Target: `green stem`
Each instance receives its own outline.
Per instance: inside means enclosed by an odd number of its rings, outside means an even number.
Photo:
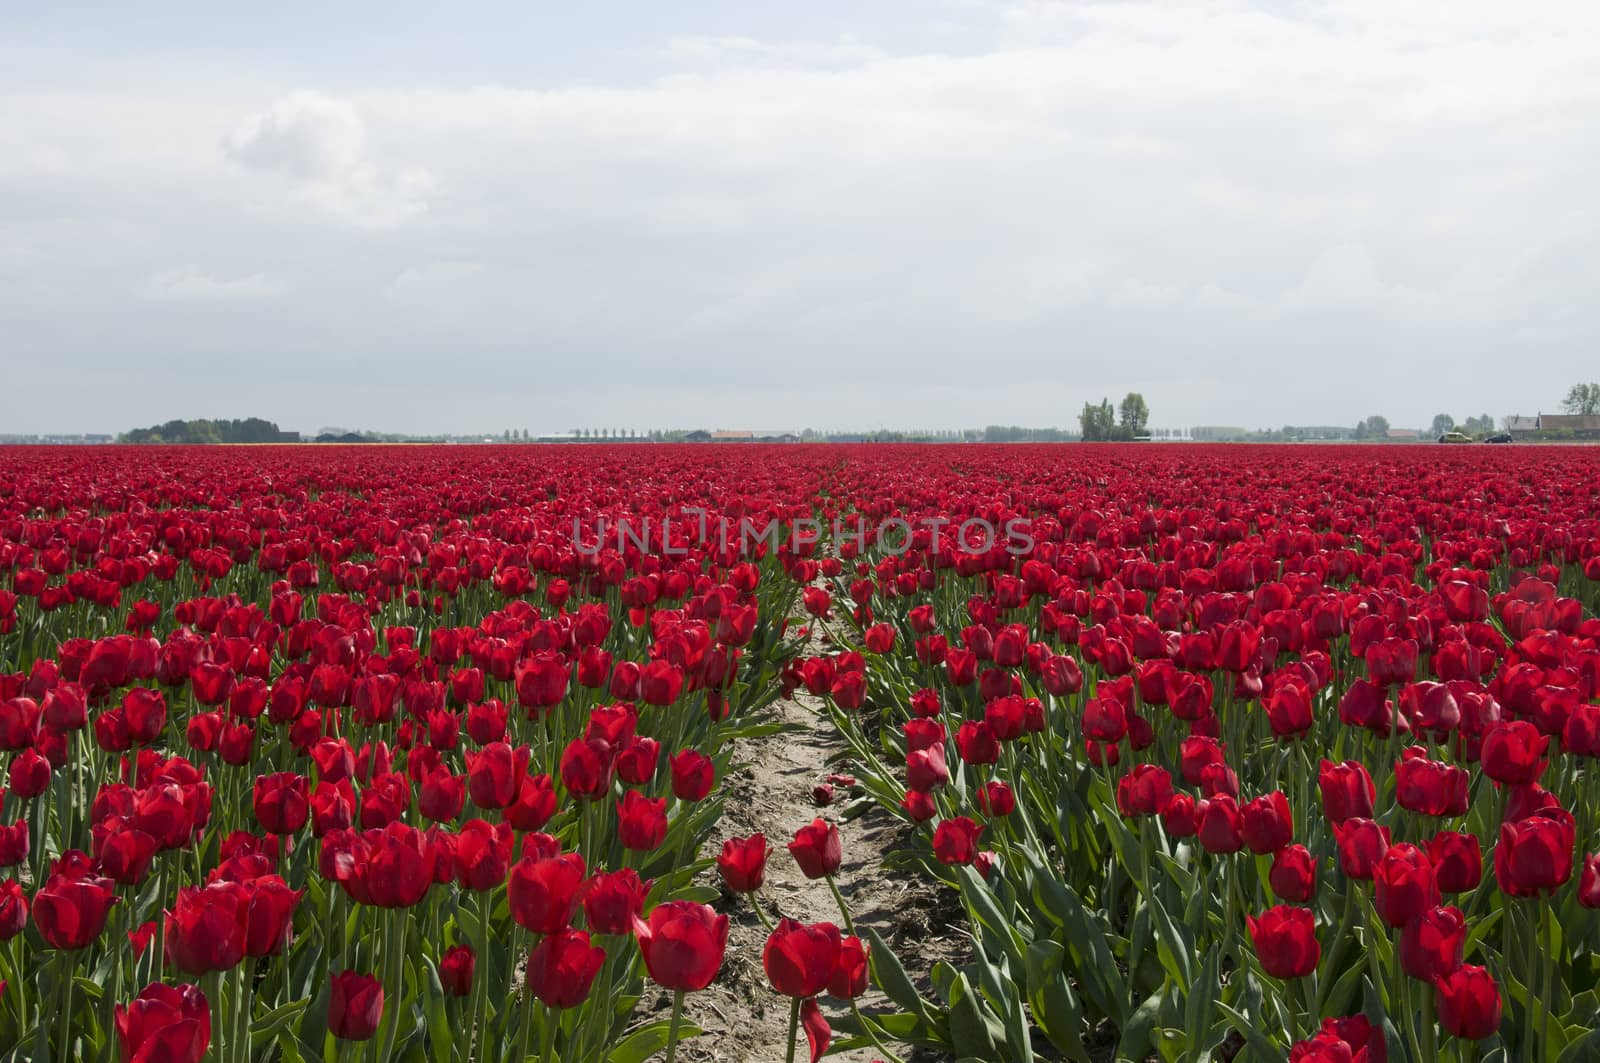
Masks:
[[[786,1063],[794,1063],[795,1058],[801,1001],[800,997],[794,997],[791,1002]]]
[[[839,908],[848,934],[855,935],[855,931],[849,910],[835,881],[834,876],[830,874],[825,877],[828,885]]]
[[[775,930],[775,926],[758,901],[755,893],[751,893],[750,898],[751,906],[758,919],[769,934]]]
[[[1530,1063],[1534,1059],[1535,1029],[1534,1017],[1536,1006],[1536,979],[1539,971],[1537,952],[1538,936],[1537,913],[1531,909],[1536,908],[1538,901],[1530,902],[1529,920],[1531,924],[1528,928],[1526,954],[1526,980],[1527,998],[1526,1029],[1524,1034],[1522,1056],[1524,1063]]]
[[[669,1023],[669,1035],[666,1058],[666,1063],[675,1063],[679,1029],[681,1021],[685,992],[677,989],[674,994],[673,1003]]]
[[[544,1023],[541,1032],[541,1063],[561,1063],[555,1051],[556,1032],[559,1025],[560,1012],[552,1008],[547,1008],[544,1015]],[[528,1008],[528,1015],[532,1013],[531,1001]]]

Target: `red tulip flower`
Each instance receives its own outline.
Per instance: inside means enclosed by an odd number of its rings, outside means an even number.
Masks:
[[[1534,897],[1562,886],[1571,876],[1574,858],[1575,836],[1574,824],[1570,813],[1557,809],[1544,814],[1502,824],[1494,858],[1495,874],[1502,892],[1513,897]]]
[[[172,986],[161,982],[147,986],[129,1005],[117,1004],[113,1010],[113,1019],[118,1039],[120,1058],[124,1063],[200,1063],[210,1044],[210,1006],[198,986],[191,984]]]
[[[809,879],[823,878],[836,873],[842,863],[842,840],[836,826],[819,818],[800,829],[787,847],[794,857],[804,876]]]
[[[111,907],[117,900],[110,880],[86,874],[68,875],[58,873],[51,876],[35,895],[32,905],[32,918],[46,944],[55,949],[74,950],[87,947],[100,935]]]
[[[1466,934],[1466,922],[1459,909],[1452,907],[1436,907],[1413,917],[1401,931],[1399,950],[1402,969],[1411,977],[1427,982],[1448,974],[1461,964]]]
[[[475,972],[476,958],[471,946],[463,944],[448,948],[439,961],[438,969],[442,988],[448,996],[465,996],[470,993]]]
[[[606,958],[605,950],[590,944],[588,932],[568,928],[545,937],[534,949],[527,963],[527,983],[529,992],[550,1008],[567,1009],[579,1006],[588,998],[594,980]]]
[[[518,924],[537,934],[552,934],[569,925],[579,899],[579,890],[585,879],[585,861],[580,853],[566,853],[547,857],[527,854],[511,868],[508,886],[508,901],[511,913]]]
[[[659,985],[674,991],[699,991],[709,985],[721,968],[727,941],[728,917],[718,914],[707,905],[686,901],[670,901],[656,906],[647,919],[634,919],[634,932],[650,977]]]
[[[1303,845],[1289,845],[1275,852],[1269,875],[1269,880],[1273,893],[1283,901],[1294,903],[1308,903],[1315,892],[1317,874],[1315,860]]]
[[[1440,1026],[1449,1034],[1467,1040],[1481,1040],[1492,1036],[1499,1028],[1502,1015],[1502,1004],[1498,987],[1493,978],[1485,968],[1480,966],[1464,965],[1434,980]]]
[[[978,840],[984,828],[969,817],[957,817],[941,821],[935,829],[932,843],[934,854],[939,861],[948,865],[969,864],[975,860],[978,852]]]
[[[828,983],[827,990],[830,995],[841,1000],[853,1000],[866,992],[870,979],[870,949],[860,937],[850,936],[842,939],[837,963]]]
[[[296,833],[305,826],[310,816],[309,786],[305,777],[293,772],[281,772],[257,777],[253,791],[253,812],[264,830],[274,834],[284,835]]]
[[[1401,843],[1388,848],[1374,869],[1374,906],[1381,919],[1392,928],[1403,928],[1411,919],[1438,905],[1440,894],[1433,868],[1424,851],[1415,845]]]
[[[805,925],[786,917],[780,920],[776,928],[769,936],[763,949],[763,966],[770,983],[777,992],[791,997],[804,998],[812,997],[826,989],[836,969],[841,949],[841,935],[837,926],[828,922]]]
[[[1261,967],[1272,977],[1287,980],[1304,977],[1314,971],[1320,958],[1320,945],[1316,937],[1314,916],[1308,909],[1285,906],[1278,906],[1267,910],[1259,917],[1247,914],[1246,921]]]
[[[352,971],[344,971],[332,975],[330,982],[330,996],[328,1010],[328,1029],[335,1037],[343,1040],[364,1041],[372,1037],[381,1024],[384,1007],[384,991],[382,983],[377,977]]]
[[[748,893],[759,889],[763,883],[769,848],[766,837],[759,832],[744,838],[731,838],[724,842],[716,861],[719,872],[726,887],[733,893]]]
[[[673,794],[678,800],[693,803],[703,800],[709,795],[715,782],[715,766],[711,758],[694,749],[683,749],[669,759]]]

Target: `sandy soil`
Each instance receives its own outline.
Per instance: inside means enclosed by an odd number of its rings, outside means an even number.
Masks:
[[[849,765],[828,763],[845,745],[822,719],[802,699],[778,704],[778,718],[797,729],[739,744],[734,762],[744,766],[725,782],[729,796],[718,833],[706,847],[714,855],[725,838],[763,831],[772,847],[764,887],[757,896],[774,921],[782,914],[804,922],[843,922],[825,880],[806,880],[784,847],[796,830],[820,816],[837,820],[847,795],[825,809],[815,806],[811,789],[834,771],[851,772]],[[906,841],[910,829],[882,809],[873,808],[860,817],[839,824],[843,842],[843,862],[837,880],[858,926],[871,926],[889,942],[926,994],[928,970],[941,958],[957,962],[969,946],[959,931],[960,907],[928,883],[881,867],[883,856]],[[768,1063],[785,1059],[789,1002],[769,987],[759,961],[766,933],[745,898],[725,895],[717,907],[731,916],[728,960],[718,981],[706,991],[688,996],[685,1015],[707,1033],[680,1046],[679,1058],[697,1063]],[[860,1001],[863,1011],[896,1010],[875,988]],[[866,1049],[828,1055],[841,1063],[868,1063],[879,1055]],[[658,991],[645,1004],[663,1014],[671,1007],[668,995]],[[825,996],[820,1001],[831,1021],[849,1011]],[[932,1062],[942,1057],[924,1052],[912,1055],[891,1043],[901,1058]],[[703,881],[718,882],[715,869]],[[803,1034],[799,1057],[805,1054]]]

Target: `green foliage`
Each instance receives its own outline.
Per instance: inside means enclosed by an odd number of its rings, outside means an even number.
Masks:
[[[133,429],[119,436],[118,442],[134,444],[235,444],[299,442],[299,432],[283,432],[274,422],[252,417],[241,420],[219,419],[173,420],[146,428]]]

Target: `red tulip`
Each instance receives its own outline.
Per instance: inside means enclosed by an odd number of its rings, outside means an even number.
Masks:
[[[826,989],[836,969],[841,949],[841,937],[838,927],[828,922],[806,925],[784,917],[767,939],[763,952],[763,965],[770,984],[781,994],[802,998],[814,996]]]
[[[1454,907],[1437,907],[1414,916],[1406,925],[1400,936],[1399,949],[1402,968],[1411,977],[1428,982],[1448,974],[1461,964],[1466,934],[1466,924],[1462,913]]]
[[[1315,860],[1303,845],[1289,845],[1275,852],[1268,879],[1273,892],[1281,900],[1293,903],[1308,903],[1315,892],[1317,874]]]
[[[1424,851],[1414,845],[1402,843],[1388,847],[1374,869],[1374,908],[1385,923],[1394,928],[1404,927],[1412,918],[1438,905],[1440,894],[1433,868]]]
[[[596,933],[618,935],[631,933],[634,918],[641,914],[651,884],[640,880],[638,873],[631,868],[623,868],[617,871],[596,873],[581,889],[582,904],[589,929]]]
[[[1492,1036],[1499,1028],[1502,1015],[1502,1004],[1497,984],[1486,969],[1479,966],[1463,965],[1448,974],[1434,978],[1440,1026],[1448,1033],[1467,1040],[1481,1040]]]
[[[179,890],[174,908],[166,916],[164,938],[167,962],[183,972],[194,974],[230,970],[241,962],[245,954],[246,936],[245,906],[247,898],[238,883],[221,882],[203,887],[184,887]]]
[[[1570,814],[1558,809],[1548,813],[1502,824],[1494,858],[1495,875],[1502,892],[1512,897],[1535,897],[1559,887],[1571,877],[1575,842],[1574,824]]]
[[[1366,818],[1351,818],[1332,826],[1337,846],[1340,870],[1349,878],[1360,880],[1372,880],[1377,865],[1389,847],[1389,830]]]
[[[759,832],[744,838],[731,838],[725,841],[717,858],[717,867],[726,887],[733,893],[748,893],[759,889],[763,883],[769,847],[765,836]]]
[[[1247,914],[1246,921],[1261,966],[1270,976],[1286,980],[1304,977],[1314,971],[1320,958],[1320,945],[1316,937],[1314,916],[1308,909],[1279,906],[1267,910],[1259,917]]]
[[[1274,791],[1246,803],[1240,810],[1240,833],[1247,847],[1258,856],[1275,852],[1289,843],[1293,834],[1293,820],[1286,797],[1281,791]]]
[[[1236,852],[1243,847],[1242,820],[1235,801],[1226,794],[1198,802],[1195,809],[1198,836],[1202,847],[1207,853],[1224,854]]]
[[[842,841],[837,827],[821,819],[817,819],[801,828],[787,847],[806,878],[816,879],[831,875],[837,871],[842,861]]]
[[[587,999],[594,979],[605,960],[606,954],[602,948],[591,946],[589,933],[581,930],[563,929],[543,939],[534,949],[527,962],[527,983],[529,992],[550,1008],[563,1009],[577,1007]]]
[[[1525,720],[1513,720],[1496,723],[1485,733],[1480,754],[1480,759],[1484,773],[1497,782],[1512,784],[1535,782],[1542,775],[1547,763],[1545,753],[1549,739],[1540,733],[1535,725]]]
[[[650,914],[648,920],[634,919],[634,931],[650,977],[659,985],[674,991],[698,991],[709,985],[721,968],[728,935],[728,917],[718,914],[707,905],[686,901],[671,901],[658,905]]]
[[[475,971],[475,954],[471,946],[463,944],[447,949],[440,960],[438,968],[441,984],[446,994],[452,996],[465,996],[470,993]]]
[[[66,875],[58,873],[52,875],[35,895],[32,905],[33,920],[41,935],[49,946],[56,949],[73,950],[85,948],[97,938],[103,929],[110,908],[117,900],[109,880],[85,874]]]
[[[7,879],[0,883],[0,941],[8,940],[24,930],[28,919],[29,907],[27,899],[21,885],[13,879]]]
[[[1577,896],[1581,906],[1588,908],[1600,908],[1600,855],[1591,854],[1585,857]],[[0,938],[7,936],[4,932],[4,902],[0,899]]]
[[[347,970],[331,975],[328,1011],[328,1029],[337,1039],[363,1041],[371,1038],[381,1023],[384,1006],[384,988],[378,977]]]
[[[1120,813],[1125,817],[1131,817],[1158,814],[1166,805],[1173,792],[1171,777],[1166,769],[1155,765],[1141,764],[1133,767],[1118,780],[1117,799]]]
[[[669,759],[673,794],[678,800],[691,803],[702,801],[709,795],[715,782],[715,765],[709,756],[692,749],[683,749]]]
[[[1458,893],[1475,889],[1480,882],[1482,871],[1481,850],[1477,839],[1473,834],[1444,831],[1437,834],[1427,845],[1428,858],[1433,865],[1441,892]]]
[[[113,1019],[118,1038],[120,1058],[124,1063],[200,1063],[210,1044],[210,1007],[199,987],[192,984],[173,986],[162,983],[148,985],[129,1005],[116,1004],[113,1010]]]
[[[258,776],[254,784],[253,795],[253,811],[262,828],[271,833],[280,835],[296,833],[306,825],[310,815],[309,787],[306,778],[292,771]]]
[[[973,863],[977,855],[978,838],[985,829],[967,816],[942,820],[936,827],[932,842],[934,854],[939,861],[948,865]]]
[[[1373,804],[1376,794],[1375,786],[1365,767],[1355,760],[1337,764],[1324,759],[1320,764],[1319,780],[1326,817],[1330,824],[1337,825],[1350,818],[1371,819],[1373,812]]]
[[[585,861],[580,853],[569,853],[545,857],[526,855],[511,868],[508,887],[508,902],[512,916],[519,924],[537,934],[552,934],[567,926],[570,922],[579,900],[579,889],[585,878]]]

